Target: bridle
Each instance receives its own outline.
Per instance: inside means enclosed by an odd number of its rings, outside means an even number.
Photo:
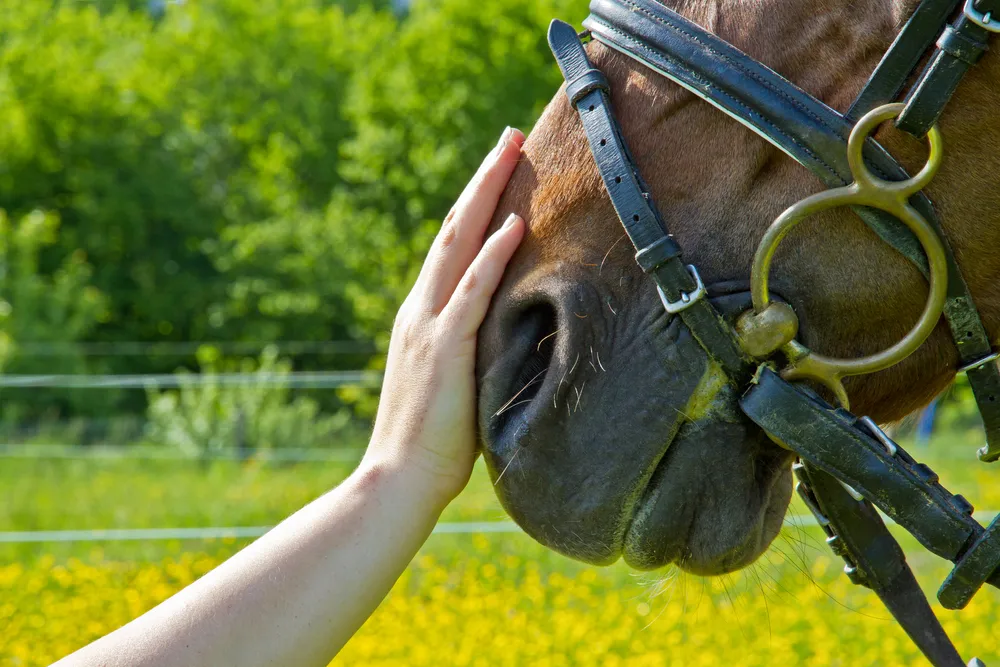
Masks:
[[[551,23],[547,39],[566,81],[565,93],[579,115],[609,198],[636,251],[636,262],[653,279],[665,310],[677,316],[742,395],[739,408],[776,442],[797,454],[798,491],[826,533],[828,545],[845,560],[848,577],[875,592],[931,663],[937,667],[964,665],[916,582],[902,551],[876,511],[876,507],[911,533],[926,549],[956,564],[937,594],[945,609],[963,609],[985,582],[1000,588],[1000,516],[985,528],[972,518],[972,504],[942,487],[932,469],[915,461],[869,418],[852,415],[841,379],[891,367],[918,349],[944,315],[985,423],[987,444],[977,452],[982,461],[1000,460],[1000,377],[992,344],[924,187],[933,179],[941,160],[941,136],[935,125],[964,75],[987,50],[990,35],[1000,31],[1000,0],[922,0],[844,116],[713,34],[653,0],[592,0],[583,35],[559,20]],[[808,169],[830,188],[790,207],[768,228],[755,255],[751,276],[752,308],[730,325],[713,306],[695,266],[685,264],[627,148],[610,105],[610,87],[605,75],[590,64],[582,40],[590,37],[674,81],[756,132]],[[929,298],[919,321],[901,341],[883,352],[859,360],[834,359],[814,353],[795,340],[799,323],[791,306],[771,299],[767,284],[771,259],[784,234],[812,213],[847,205],[886,242],[917,266],[929,280]],[[870,135],[886,120],[930,144],[929,160],[913,178]],[[833,406],[797,380],[811,380],[828,389],[841,406]],[[899,103],[904,87],[928,52],[926,64]]]

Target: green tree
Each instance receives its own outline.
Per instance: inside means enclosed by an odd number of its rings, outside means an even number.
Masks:
[[[0,202],[15,220],[44,209],[62,222],[54,242],[38,247],[38,279],[50,282],[72,256],[86,259],[88,287],[103,298],[100,316],[89,329],[65,329],[64,340],[126,341],[382,339],[443,215],[506,123],[528,128],[560,82],[543,37],[551,15],[579,19],[585,7],[560,0],[509,0],[504,3],[451,0],[417,2],[404,17],[375,5],[309,0],[209,0],[170,5],[159,20],[125,3],[90,4],[28,0],[0,8]],[[181,365],[197,370],[195,358],[125,358],[67,360],[74,370],[128,373],[169,371]],[[296,358],[295,369],[359,367],[369,361],[364,356]],[[144,410],[146,397],[135,391],[114,397],[118,409]],[[31,326],[18,330],[17,341],[49,340]],[[95,398],[91,408],[76,402],[67,410],[83,413],[108,409]],[[24,412],[49,410],[46,404],[33,403]],[[333,409],[337,401],[328,394],[323,406]]]

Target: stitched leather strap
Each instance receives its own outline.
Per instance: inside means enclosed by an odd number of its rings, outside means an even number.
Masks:
[[[622,137],[611,109],[607,81],[596,76],[576,31],[566,23],[554,19],[550,25],[548,35],[549,45],[567,82],[567,96],[579,114],[595,161],[617,215],[637,252],[636,259],[645,272],[651,275],[668,300],[679,301],[696,290],[697,284],[680,259],[680,249],[667,232],[661,216],[654,204]],[[707,353],[721,365],[731,382],[739,386],[751,377],[753,365],[740,346],[731,328],[707,299],[701,298],[680,312],[680,317]],[[581,81],[589,81],[584,85],[577,85]]]
[[[971,506],[962,498],[952,495],[937,482],[937,476],[925,466],[917,463],[900,448],[890,454],[883,443],[859,428],[857,418],[842,409],[834,409],[818,397],[783,380],[776,373],[765,368],[758,375],[758,383],[741,398],[740,405],[744,413],[774,439],[790,448],[811,465],[850,485],[913,535],[924,547],[943,558],[954,561],[960,557],[971,542],[984,531],[971,516]]]
[[[848,412],[833,408],[810,390],[789,384],[765,366],[741,399],[741,410],[774,440],[798,454],[803,463],[795,468],[801,481],[798,491],[828,536],[827,543],[848,562],[845,571],[854,583],[872,588],[935,667],[949,667],[963,664],[913,579],[900,548],[875,511],[873,504],[886,512],[931,551],[957,564],[939,592],[937,597],[946,608],[962,608],[983,584],[1000,585],[997,565],[1000,560],[1000,523],[996,520],[985,531],[972,517],[972,507],[962,496],[954,496],[941,487],[934,472],[914,460],[886,436],[877,437]],[[855,500],[841,484],[845,483],[865,499]]]
[[[715,35],[653,0],[591,0],[591,15],[583,22],[597,40],[662,74],[701,97],[757,133],[813,172],[828,187],[846,186],[852,179],[846,156],[846,142],[853,125],[832,109]],[[853,209],[880,237],[910,259],[926,274],[926,259],[919,244],[906,227],[892,216],[874,209],[860,207]],[[889,180],[903,180],[908,175],[882,147],[871,139],[866,143],[865,158],[874,172]],[[933,214],[933,206],[923,193],[918,193],[911,201],[925,217]]]

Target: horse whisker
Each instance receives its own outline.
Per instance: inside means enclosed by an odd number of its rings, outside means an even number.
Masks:
[[[558,334],[561,329],[557,329],[549,334],[543,337],[539,342],[535,350],[540,352],[540,348],[542,344],[548,339]]]
[[[533,400],[531,399],[526,399],[521,401],[520,401],[500,410],[495,416],[498,416],[504,412],[515,407],[522,404],[529,403]]]
[[[599,354],[599,350],[596,354],[597,360],[597,362],[600,367],[602,372],[606,372],[606,370],[602,363]]]
[[[553,396],[553,408],[555,409],[557,406],[557,399],[562,385],[564,384],[566,376],[569,372],[565,370],[557,385],[557,388]]]
[[[533,378],[506,403],[493,415],[493,419],[496,417],[508,408],[514,400],[529,387],[537,381],[548,369],[543,369]]]
[[[599,275],[600,275],[604,265],[609,256],[612,250],[628,235],[624,234],[616,240],[611,246],[607,252],[602,260],[599,270]]]
[[[516,458],[520,451],[522,447],[518,447],[508,463],[494,482],[494,486],[497,485]]]

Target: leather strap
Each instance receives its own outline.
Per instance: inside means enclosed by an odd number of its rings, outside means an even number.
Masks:
[[[961,0],[922,0],[888,49],[845,115],[848,120],[855,122],[866,113],[879,106],[896,100],[919,62],[941,33],[942,26],[946,23]]]
[[[852,179],[846,155],[846,145],[853,123],[779,75],[713,34],[653,0],[591,0],[591,15],[583,22],[596,39],[674,81],[715,106],[757,133],[814,173],[829,188],[848,185]],[[926,259],[921,247],[911,232],[891,215],[875,209],[856,207],[855,211],[884,241],[898,250],[927,275]],[[875,173],[889,180],[901,180],[909,176],[877,142],[869,138],[865,148],[866,161]],[[917,193],[910,202],[926,217],[934,218],[933,206],[924,193]]]
[[[938,591],[938,598],[944,608],[951,609],[961,609],[965,607],[987,579],[991,577],[1000,559],[1000,516],[998,516],[963,554]]]
[[[848,563],[845,571],[854,583],[872,588],[918,647],[935,667],[949,667],[963,664],[929,606],[906,563],[904,555],[874,508],[879,506],[933,552],[957,563],[938,593],[938,599],[947,609],[962,609],[984,582],[999,586],[998,565],[1000,561],[1000,518],[984,530],[972,517],[972,507],[962,496],[953,496],[938,484],[937,476],[927,467],[917,463],[876,427],[869,427],[846,411],[833,408],[808,388],[790,385],[767,367],[761,367],[754,384],[740,400],[741,409],[776,442],[798,454],[802,462],[794,467],[800,482],[796,489],[826,533],[828,545]],[[983,664],[974,658],[969,666]]]
[[[772,438],[795,452],[802,460],[849,485],[910,532],[924,547],[943,558],[954,561],[960,558],[971,543],[982,534],[983,529],[972,517],[972,506],[961,496],[952,495],[938,483],[937,475],[924,465],[916,463],[904,450],[893,443],[892,451],[870,432],[859,427],[857,418],[847,411],[833,408],[813,393],[788,383],[771,370],[764,368],[758,373],[757,384],[747,391],[740,401],[742,411]]]
[[[579,37],[574,29],[562,21],[554,20],[550,25],[548,35],[549,45],[567,82],[566,92],[571,104],[578,111],[595,161],[614,208],[626,232],[637,251],[636,259],[644,271],[652,277],[667,300],[679,303],[691,298],[691,302],[678,314],[706,352],[722,366],[730,380],[737,386],[742,386],[752,374],[753,364],[743,351],[732,329],[706,298],[692,298],[698,289],[698,283],[680,259],[680,248],[670,236],[624,141],[610,106],[610,90],[605,78],[591,66]]]
[[[673,80],[734,118],[808,168],[829,187],[847,185],[852,179],[846,157],[846,143],[853,123],[787,80],[708,31],[653,0],[591,0],[591,15],[583,22],[597,40]],[[977,311],[970,292],[930,199],[921,191],[909,201],[939,233],[948,259],[948,288],[944,312],[963,367],[992,353],[992,343]],[[987,446],[981,458],[988,460],[1000,459],[1000,373],[995,364],[987,364],[968,374],[986,426]],[[927,274],[926,257],[912,233],[890,214],[858,206],[853,210],[885,241]],[[916,11],[928,12],[925,17],[910,17],[911,36],[902,45],[919,44],[937,19],[939,32],[946,6],[943,0],[925,0]],[[883,178],[896,181],[908,177],[904,169],[873,139],[867,140],[865,150],[866,163]],[[880,65],[887,78],[895,65]],[[911,61],[913,57],[900,55],[890,60]],[[888,84],[878,83],[879,90]]]
[[[875,592],[904,630],[934,667],[964,667],[964,663],[936,617],[906,561],[904,553],[870,502],[853,498],[835,478],[808,464],[798,464],[795,471],[800,480],[797,490],[827,535],[827,544],[846,561],[845,571],[854,583],[865,586]]]
[[[979,59],[988,48],[988,43],[991,32],[971,19],[968,11],[963,11],[951,26],[947,26],[938,41],[936,51],[906,99],[907,106],[897,120],[896,125],[915,136],[922,137],[938,120],[957,87],[966,73]],[[980,0],[972,4],[971,11],[986,14],[1000,10],[1000,3],[995,0]],[[1000,13],[996,18],[1000,24]]]

